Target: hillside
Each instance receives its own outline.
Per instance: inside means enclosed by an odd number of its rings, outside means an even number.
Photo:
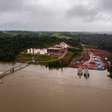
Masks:
[[[62,41],[64,41],[69,44],[73,46],[77,46],[81,44],[85,44],[89,46],[96,46],[97,48],[104,49],[111,51],[112,49],[112,35],[108,34],[99,34],[87,33],[69,32],[36,32],[18,31],[14,31],[2,32],[1,30],[0,35],[0,61],[7,61],[14,60],[19,53],[24,50],[28,48],[42,48],[46,47],[51,46],[56,43],[58,43]]]

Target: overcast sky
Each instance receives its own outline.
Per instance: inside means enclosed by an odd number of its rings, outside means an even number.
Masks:
[[[45,31],[92,31],[99,32],[104,31],[108,32],[112,31],[112,0],[0,0],[0,30],[26,30]]]

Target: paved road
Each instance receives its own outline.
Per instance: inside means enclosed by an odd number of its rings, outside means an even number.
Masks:
[[[84,65],[88,65],[89,63],[93,61],[93,57],[94,55],[91,51],[89,54],[90,59],[88,61],[84,62]]]

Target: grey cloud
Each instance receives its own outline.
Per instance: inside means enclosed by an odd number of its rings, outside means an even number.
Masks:
[[[87,4],[89,5],[81,4],[75,5],[68,10],[67,12],[67,16],[70,18],[77,18],[81,19],[85,21],[90,21],[88,22],[92,21],[90,22],[95,21],[101,21],[105,20],[103,21],[108,20],[108,21],[110,20],[111,22],[112,13],[111,14],[112,10],[112,0],[96,0],[96,1],[92,3],[94,4]],[[88,1],[90,0],[86,0],[84,1]]]
[[[23,3],[22,0],[0,0],[0,12],[7,12],[12,11],[19,10],[23,7]]]
[[[72,17],[85,19],[89,20],[93,20],[97,15],[98,13],[96,9],[94,8],[88,8],[87,6],[81,5],[77,5],[79,6],[75,6],[69,10],[68,9],[67,16]]]
[[[108,12],[112,11],[112,0],[100,0],[99,3],[99,8],[100,6],[103,11],[108,11],[106,12],[110,11]]]
[[[108,21],[105,21],[105,18],[112,16],[111,12],[112,10],[112,0],[93,0],[97,2],[94,2],[88,5],[88,3],[91,1],[89,0],[44,0],[0,0],[0,27],[2,30],[5,26],[9,25],[7,29],[27,29],[37,30],[36,29],[37,26],[37,29],[50,30],[61,30],[61,28],[64,30],[70,29],[70,26],[73,31],[78,30],[83,30],[81,29],[91,30],[102,30],[105,25],[108,30],[111,28],[112,24],[111,25],[112,20],[111,19],[107,19]],[[45,26],[50,26],[50,28]],[[77,26],[78,27],[73,27],[73,26]],[[67,27],[68,25],[69,27],[69,28]],[[85,25],[86,23],[86,27]],[[51,27],[52,25],[52,29]]]

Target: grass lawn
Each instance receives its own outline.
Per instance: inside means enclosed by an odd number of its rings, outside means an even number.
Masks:
[[[21,54],[16,57],[16,61],[23,63],[27,62],[32,60],[32,55],[28,54],[24,54],[26,53],[22,54],[24,53]]]
[[[42,55],[38,54],[40,55],[35,56],[35,59],[40,62],[44,61],[42,62],[46,61],[49,61],[57,59],[57,57],[55,57],[47,55]]]
[[[56,57],[46,55],[42,55],[38,54],[40,55],[35,55],[35,60],[39,62],[47,62],[52,60],[56,60],[58,58]],[[21,53],[21,54],[17,56],[16,60],[19,62],[20,62],[24,63],[32,60],[33,55],[29,54]]]

